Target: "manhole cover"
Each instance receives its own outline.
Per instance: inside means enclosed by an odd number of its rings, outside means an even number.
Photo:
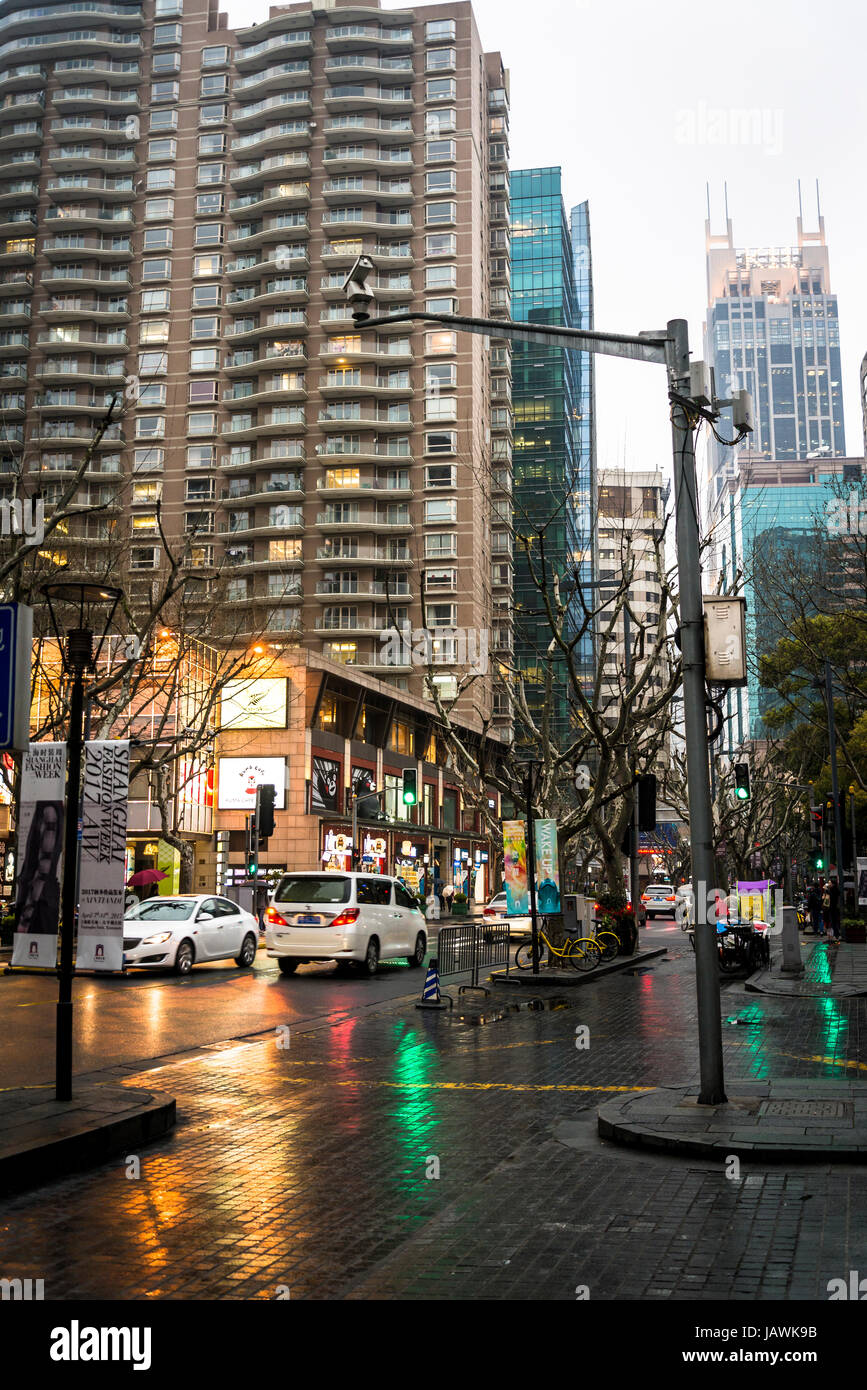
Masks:
[[[797,1118],[824,1118],[829,1119],[844,1118],[848,1115],[850,1107],[849,1103],[840,1101],[823,1101],[771,1100],[762,1102],[759,1111],[760,1115]]]

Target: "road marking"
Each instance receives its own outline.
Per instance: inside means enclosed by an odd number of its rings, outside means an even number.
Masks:
[[[537,1092],[607,1092],[628,1093],[654,1090],[658,1087],[627,1085],[620,1086],[560,1084],[457,1082],[405,1082],[357,1079],[337,1081],[336,1085],[344,1087],[362,1086],[369,1088],[424,1090]],[[314,1084],[308,1078],[283,1078],[288,1084],[302,1081],[306,1084]]]
[[[853,1069],[867,1071],[867,1063],[854,1060],[849,1060],[827,1056],[792,1054],[785,1052],[778,1054],[798,1060],[804,1060]]]

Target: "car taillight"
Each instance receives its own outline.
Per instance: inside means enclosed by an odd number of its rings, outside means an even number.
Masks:
[[[497,915],[496,910],[491,907],[485,907],[483,913],[484,917],[485,916],[495,917]]]
[[[666,897],[665,901],[670,902],[675,902],[677,898],[673,895]]]
[[[340,913],[331,923],[331,927],[341,927],[350,925],[356,922],[359,916],[359,908],[349,908]]]
[[[286,920],[274,907],[270,906],[266,908],[264,916],[267,923],[273,925],[288,925]]]

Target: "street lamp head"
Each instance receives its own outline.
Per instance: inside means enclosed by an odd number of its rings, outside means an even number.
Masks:
[[[62,652],[64,668],[80,677],[86,669],[94,670],[105,637],[111,626],[115,611],[123,595],[122,589],[99,584],[58,582],[44,585],[41,591],[47,603],[50,626]],[[94,650],[94,637],[98,632],[98,642]]]
[[[369,318],[369,310],[374,300],[373,294],[366,286],[367,278],[374,268],[372,258],[361,254],[356,260],[343,283],[343,291],[352,309],[353,319],[357,322],[362,322]]]

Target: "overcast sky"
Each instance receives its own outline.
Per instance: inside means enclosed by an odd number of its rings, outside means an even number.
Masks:
[[[867,182],[864,175],[867,140],[867,7],[854,0],[727,0],[727,4],[675,0],[473,0],[483,45],[501,52],[511,80],[511,167],[560,165],[568,204],[590,200],[596,298],[596,327],[623,333],[662,328],[670,317],[689,318],[693,355],[701,356],[701,328],[706,300],[704,249],[705,185],[710,182],[715,231],[724,232],[723,183],[727,183],[736,246],[796,244],[797,180],[801,178],[806,231],[816,226],[815,181],[819,178],[834,290],[839,296],[848,454],[863,454],[858,372],[867,344]],[[598,445],[600,466],[670,466],[670,440],[662,367],[598,359]],[[230,23],[249,24],[268,17],[266,0],[228,0]]]

